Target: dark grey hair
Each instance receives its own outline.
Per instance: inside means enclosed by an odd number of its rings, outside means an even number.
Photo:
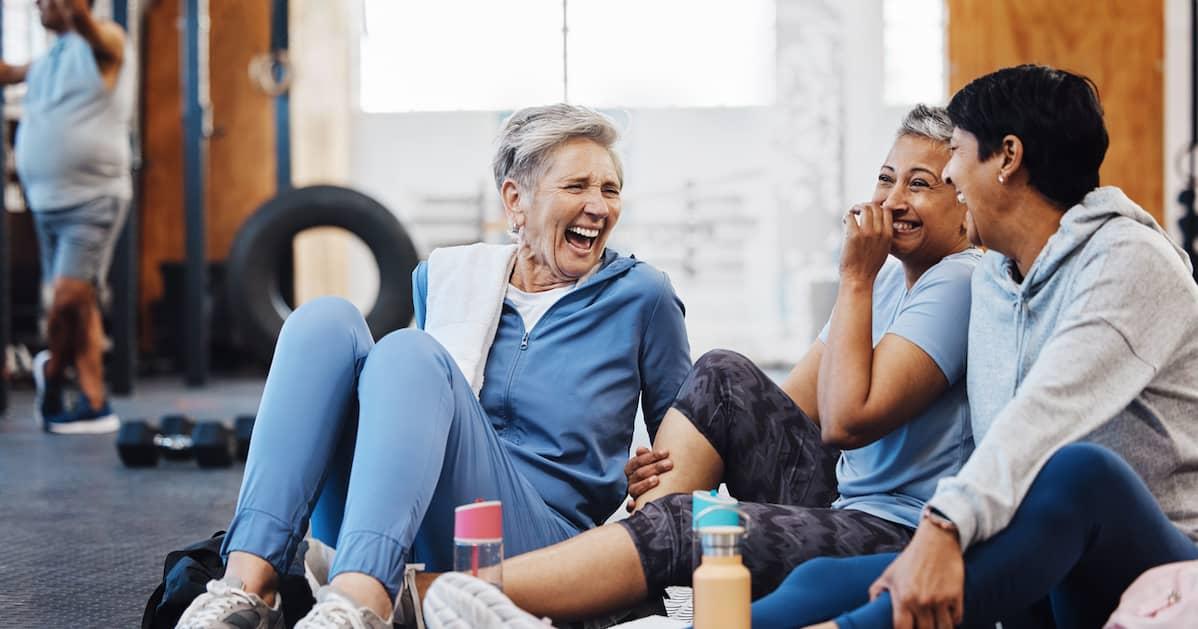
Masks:
[[[912,136],[921,137],[945,143],[950,141],[954,125],[949,117],[946,108],[918,104],[907,114],[897,132],[895,137]]]
[[[620,135],[613,121],[608,116],[588,108],[561,103],[552,105],[524,108],[515,112],[505,121],[497,141],[497,150],[491,164],[497,188],[502,188],[503,182],[510,178],[526,189],[532,187],[548,168],[547,157],[559,146],[575,138],[590,139],[607,149],[613,161],[621,186],[623,182],[622,164],[613,147]]]

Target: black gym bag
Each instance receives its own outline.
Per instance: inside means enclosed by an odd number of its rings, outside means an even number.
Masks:
[[[164,565],[163,580],[147,602],[141,625],[142,629],[170,629],[176,626],[181,615],[196,597],[205,592],[208,581],[223,578],[224,566],[219,552],[226,532],[220,530],[210,538],[167,554]],[[315,602],[310,588],[300,569],[299,574],[288,574],[280,577],[279,592],[283,602],[282,609],[286,626],[293,627],[311,608]],[[297,557],[302,558],[306,549],[306,541],[297,552]]]

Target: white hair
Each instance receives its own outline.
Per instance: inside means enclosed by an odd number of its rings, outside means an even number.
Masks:
[[[954,126],[949,117],[946,109],[922,104],[918,104],[907,114],[897,132],[895,137],[912,136],[920,137],[944,143],[949,143]]]
[[[497,141],[497,150],[492,162],[492,166],[496,187],[501,188],[505,180],[512,179],[525,189],[531,188],[548,168],[548,158],[557,147],[576,138],[584,138],[596,142],[607,150],[615,166],[620,184],[623,184],[622,164],[613,147],[620,135],[613,121],[608,116],[588,108],[560,103],[552,105],[524,108],[515,112],[505,121]]]

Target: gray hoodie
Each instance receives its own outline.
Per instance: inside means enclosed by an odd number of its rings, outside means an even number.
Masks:
[[[1080,439],[1106,445],[1126,459],[1146,482],[1169,519],[1192,539],[1198,539],[1198,287],[1192,278],[1189,260],[1145,211],[1112,186],[1096,189],[1064,214],[1059,229],[1047,242],[1021,284],[1012,280],[1013,261],[992,250],[983,257],[973,276],[967,379],[976,449],[959,474],[941,480],[930,503],[959,526],[962,548],[992,537],[1008,525],[1036,475],[1056,450]]]

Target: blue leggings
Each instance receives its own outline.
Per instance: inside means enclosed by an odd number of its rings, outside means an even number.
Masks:
[[[1123,591],[1143,572],[1161,564],[1198,558],[1198,547],[1169,522],[1139,476],[1115,453],[1093,444],[1072,444],[1059,450],[1039,473],[1008,527],[992,538],[971,548],[965,555],[965,626],[987,626],[1019,615],[1047,599],[1055,625],[1063,629],[1101,627],[1116,606]],[[897,555],[892,553],[842,559],[815,559],[798,566],[775,592],[753,604],[753,627],[802,627],[834,618],[840,629],[892,627],[892,605],[887,593],[870,603],[867,590]]]
[[[549,507],[518,468],[469,385],[446,350],[430,336],[418,330],[399,330],[374,343],[360,312],[346,300],[323,297],[304,305],[288,318],[281,333],[261,400],[237,508],[222,550],[248,552],[269,561],[279,574],[286,572],[311,519],[313,536],[338,550],[329,574],[360,572],[376,577],[394,597],[401,584],[408,553],[435,571],[452,570],[453,508],[479,498],[503,501],[505,546],[508,555],[526,552],[567,539],[579,531]]]

